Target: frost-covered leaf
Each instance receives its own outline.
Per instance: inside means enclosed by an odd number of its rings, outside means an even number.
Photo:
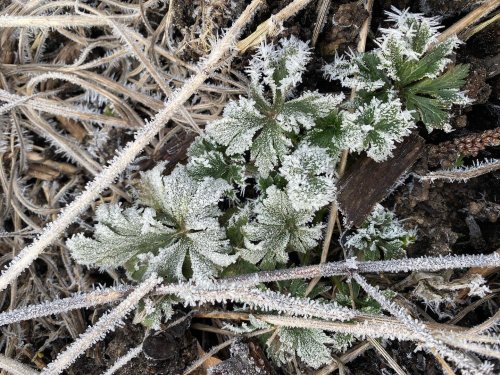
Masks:
[[[307,64],[310,59],[310,49],[307,44],[299,40],[292,35],[289,39],[280,39],[279,45],[267,44],[261,44],[252,58],[246,71],[250,78],[252,85],[258,93],[262,93],[264,90],[263,84],[269,86],[273,94],[273,101],[279,96],[286,97],[291,89],[301,82],[303,73]]]
[[[161,177],[162,166],[159,166],[142,175],[144,188],[140,193],[140,201],[146,204],[151,202],[158,206],[158,211],[164,222],[168,223],[175,231],[174,241],[168,246],[160,248],[157,252],[148,252],[138,256],[139,263],[146,266],[146,275],[156,272],[169,279],[181,279],[191,276],[196,279],[201,279],[214,276],[222,266],[227,266],[235,261],[236,256],[230,255],[231,248],[224,229],[219,224],[218,217],[222,214],[218,207],[218,203],[229,188],[229,184],[221,179],[206,178],[199,182],[190,177],[185,167],[179,166],[168,176]]]
[[[341,112],[334,110],[325,117],[320,119],[316,119],[316,126],[305,134],[304,141],[312,145],[326,149],[334,160],[338,157],[345,142],[345,132],[342,126],[343,117]]]
[[[278,263],[286,263],[288,259],[287,251],[295,251],[303,253],[317,245],[317,241],[321,238],[322,225],[311,225],[312,212],[308,210],[294,210],[287,194],[273,186],[266,190],[267,197],[262,201],[258,203],[255,209],[256,217],[253,221],[243,227],[246,249],[241,250],[240,254],[244,259],[254,263],[262,262],[263,267],[271,267]]]
[[[156,250],[160,247],[167,245],[173,240],[174,230],[158,219],[155,210],[151,208],[144,209],[135,207],[124,209],[118,204],[103,204],[97,208],[96,213],[97,223],[94,228],[94,238],[89,238],[80,233],[67,240],[66,244],[75,260],[81,264],[106,268],[113,268],[123,265],[137,254]]]
[[[140,323],[149,328],[155,330],[160,330],[161,326],[160,325],[162,321],[168,321],[173,316],[174,312],[172,305],[179,302],[173,296],[162,296],[154,300],[150,298],[144,299],[137,310],[133,322],[136,323]]]
[[[407,60],[400,66],[397,79],[403,87],[425,78],[433,79],[439,76],[443,71],[447,64],[452,61],[446,57],[451,54],[458,44],[458,39],[454,38],[451,38],[435,46],[431,51],[427,53],[419,60]]]
[[[220,146],[218,147],[215,142],[206,137],[199,136],[195,139],[188,150],[187,154],[189,159],[186,167],[191,177],[200,181],[207,177],[211,177],[215,179],[221,178],[231,184],[235,184],[239,187],[243,188],[245,184],[245,162],[244,158],[238,155],[231,157],[226,156]]]
[[[254,160],[257,167],[262,176],[267,176],[270,171],[288,154],[293,142],[288,137],[279,123],[271,120],[255,139],[250,149],[251,151],[251,160]]]
[[[279,48],[272,45],[261,45],[251,62],[247,71],[251,79],[251,99],[241,98],[236,102],[230,102],[224,110],[223,118],[207,125],[207,135],[221,145],[226,146],[226,155],[241,155],[250,150],[250,160],[254,163],[262,177],[267,177],[291,150],[298,135],[303,129],[312,129],[318,120],[328,116],[344,99],[343,94],[336,95],[305,91],[299,98],[287,100],[291,93],[291,89],[300,82],[309,54],[307,45],[293,37],[281,41]],[[270,87],[271,95],[267,94]]]
[[[333,341],[331,346],[334,351],[339,353],[343,353],[348,349],[356,342],[356,338],[352,335],[350,334],[340,333],[336,333],[331,335]]]
[[[249,333],[257,330],[264,329],[271,327],[268,323],[261,321],[251,314],[249,316],[249,323],[245,323],[245,322],[240,326],[236,326],[228,324],[224,325],[223,329],[227,329],[235,333]]]
[[[465,79],[468,74],[468,65],[457,65],[438,77],[432,79],[428,78],[418,82],[408,87],[404,94],[406,103],[408,109],[413,110],[414,117],[418,120],[422,121],[430,131],[435,128],[442,129],[446,131],[450,131],[451,127],[448,122],[450,116],[449,112],[453,104],[465,105],[471,102],[459,88],[465,83]]]
[[[206,132],[209,137],[222,145],[227,146],[226,153],[228,155],[242,154],[249,149],[252,144],[255,134],[266,125],[267,118],[257,110],[255,101],[247,98],[241,98],[237,101],[230,101],[226,106],[223,113],[223,117],[219,120],[209,123],[206,128]]]
[[[326,344],[331,344],[335,341],[320,329],[299,328],[291,327],[280,327],[278,335],[279,342],[272,342],[267,351],[278,363],[285,364],[289,361],[291,356],[297,356],[305,363],[312,368],[316,369],[323,365],[328,363],[332,360],[330,350]]]
[[[206,178],[200,181],[191,178],[183,166],[178,167],[168,176],[161,176],[166,163],[162,163],[149,171],[141,174],[141,181],[138,187],[139,202],[148,207],[143,209],[131,208],[124,210],[118,205],[102,205],[97,211],[97,222],[93,239],[78,235],[67,241],[74,258],[81,263],[107,267],[117,267],[123,265],[132,279],[141,280],[156,272],[167,280],[176,280],[192,277],[198,279],[214,276],[221,268],[235,262],[236,256],[230,254],[231,248],[224,229],[220,225],[218,219],[221,214],[217,204],[229,188],[229,184],[221,179]]]
[[[376,41],[379,47],[370,52],[359,54],[350,53],[347,57],[336,57],[334,62],[324,67],[327,78],[340,80],[343,86],[359,90],[361,98],[370,99],[374,96],[387,103],[395,92],[401,98],[406,109],[411,110],[415,119],[423,121],[429,131],[436,128],[448,131],[452,129],[448,123],[449,111],[453,104],[463,105],[469,102],[464,92],[459,91],[467,74],[467,66],[459,66],[446,70],[451,61],[450,56],[460,42],[455,36],[438,43],[437,38],[439,26],[437,18],[431,18],[394,8],[388,14],[392,27],[380,29],[381,35]]]
[[[285,157],[280,172],[288,182],[286,188],[286,192],[291,202],[293,208],[297,210],[317,210],[333,201],[336,190],[334,177],[335,171],[335,161],[328,153],[326,149],[316,146],[312,146],[306,143],[302,143],[293,153]]]
[[[241,208],[234,209],[226,225],[226,230],[227,236],[231,243],[232,247],[240,247],[244,246],[244,237],[242,229],[249,221],[254,207],[254,202],[249,202]]]
[[[285,102],[280,113],[276,116],[276,120],[280,123],[282,128],[286,129],[288,127],[293,131],[297,131],[300,129],[299,125],[308,130],[313,128],[316,124],[317,120],[327,117],[331,112],[335,110],[345,97],[343,94],[334,95],[330,94],[321,94],[317,92],[305,92],[298,98]]]
[[[355,53],[351,52],[346,56],[340,56],[336,55],[334,61],[330,64],[325,65],[324,70],[325,76],[331,80],[339,80],[343,86],[360,91],[372,92],[382,88],[390,81],[379,68],[380,60],[377,54],[372,52],[362,53]]]
[[[406,230],[391,211],[386,210],[383,206],[377,205],[372,213],[366,220],[362,227],[357,229],[356,233],[349,237],[345,245],[357,249],[365,260],[376,260],[381,259],[382,255],[384,259],[389,259],[405,257],[407,246],[415,240],[415,232],[412,230]]]
[[[437,53],[434,49],[432,56],[424,56],[431,44],[435,42],[440,27],[436,18],[424,17],[421,14],[411,13],[406,10],[400,11],[393,7],[391,12],[387,12],[390,21],[394,23],[393,27],[385,29],[381,29],[382,35],[376,40],[380,47],[376,52],[381,62],[380,67],[394,80],[400,82],[404,85],[427,76],[432,75],[439,74],[449,61],[445,57],[451,53],[454,47],[455,42],[445,42],[440,45]],[[427,68],[421,69],[424,65],[423,61],[428,65]],[[422,73],[415,74],[415,71],[421,71]]]
[[[411,129],[415,126],[411,112],[403,110],[399,98],[388,97],[387,101],[382,101],[375,97],[368,103],[359,106],[354,113],[345,113],[344,117],[345,141],[345,147],[355,150],[359,152],[365,150],[368,156],[377,161],[383,161],[392,155],[392,150],[396,147],[395,142],[401,142],[403,137],[411,133]]]

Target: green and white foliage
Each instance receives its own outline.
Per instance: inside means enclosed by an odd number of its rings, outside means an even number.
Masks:
[[[365,150],[369,157],[378,162],[384,161],[391,156],[396,142],[401,142],[405,136],[409,135],[415,126],[411,112],[403,109],[399,99],[389,95],[386,102],[374,97],[369,102],[358,106],[353,113],[347,112],[344,115],[345,147],[359,152]]]
[[[257,318],[253,315],[249,313],[249,323],[242,323],[241,326],[235,326],[230,324],[226,324],[223,328],[235,333],[249,333],[253,332],[257,330],[266,329],[271,327],[271,325]]]
[[[227,266],[235,261],[236,257],[229,254],[231,250],[225,231],[220,225],[218,219],[222,213],[218,207],[218,203],[223,199],[223,195],[230,187],[228,183],[221,179],[206,178],[199,182],[190,177],[185,167],[179,166],[168,176],[161,177],[162,165],[142,175],[142,189],[139,195],[139,200],[144,204],[154,204],[166,225],[174,229],[175,233],[170,243],[165,247],[159,249],[157,253],[151,252],[140,255],[140,262],[146,266],[146,275],[155,271],[172,279],[181,279],[191,276],[195,279],[203,279],[217,275],[221,267]]]
[[[460,42],[455,36],[438,43],[437,37],[440,26],[436,18],[430,18],[394,8],[388,13],[388,21],[392,23],[392,27],[379,29],[381,35],[376,41],[379,47],[372,51],[360,54],[352,53],[346,56],[336,57],[334,62],[325,67],[325,74],[331,79],[339,79],[343,86],[358,90],[362,100],[376,96],[388,102],[387,95],[394,91],[401,99],[405,107],[412,112],[414,118],[423,122],[429,131],[436,128],[450,131],[449,118],[449,110],[453,104],[463,105],[469,102],[464,92],[460,91],[468,72],[468,65],[451,66],[450,56]]]
[[[196,180],[200,181],[208,177],[224,179],[231,185],[236,185],[239,189],[244,189],[245,185],[245,159],[240,155],[234,155],[230,157],[225,154],[223,149],[213,141],[203,136],[199,136],[193,142],[188,150],[188,155],[189,161],[186,167],[190,176]],[[226,193],[234,199],[236,193],[235,189],[231,189]]]
[[[344,112],[338,111],[332,111],[328,116],[318,119],[314,128],[306,132],[304,137],[304,141],[314,146],[317,146],[326,149],[330,156],[336,161],[345,144],[347,144],[345,131],[343,125]]]
[[[269,338],[266,342],[267,351],[271,358],[279,365],[287,364],[291,358],[296,356],[308,365],[316,369],[322,365],[329,363],[332,359],[330,354],[331,350],[327,345],[335,343],[335,340],[321,329],[280,326],[275,328],[274,334],[264,336]],[[225,325],[224,328],[236,333],[249,333],[258,330],[272,328],[272,325],[260,320],[251,314],[249,316],[249,323],[244,323],[240,326]]]
[[[304,42],[292,37],[281,40],[280,45],[264,44],[260,46],[255,56],[250,62],[247,72],[251,81],[250,98],[241,98],[237,101],[230,102],[225,108],[222,119],[211,123],[206,128],[208,136],[226,148],[225,152],[226,156],[242,155],[250,150],[250,159],[263,177],[267,177],[291,150],[294,145],[293,141],[302,130],[313,128],[317,120],[328,116],[344,99],[343,95],[320,94],[316,92],[306,92],[294,99],[288,101],[293,89],[302,81],[302,75],[309,60],[309,47]]]
[[[280,172],[283,177],[287,180],[286,192],[291,202],[293,208],[297,210],[317,210],[333,201],[336,190],[334,177],[336,160],[331,157],[326,149],[306,143],[302,143],[298,147],[292,154],[285,156]]]
[[[161,326],[160,325],[163,319],[168,320],[174,315],[173,304],[178,302],[176,299],[170,296],[160,296],[162,297],[150,298],[145,298],[139,305],[133,320],[134,323],[140,323],[154,330],[160,330]]]
[[[66,244],[70,250],[73,257],[80,264],[105,268],[113,268],[124,265],[132,258],[140,253],[155,251],[160,247],[169,242],[175,231],[157,219],[155,209],[133,207],[125,209],[119,204],[103,204],[96,209],[96,219],[97,223],[94,227],[93,238],[85,237],[82,233],[78,234],[67,240]]]
[[[78,235],[68,241],[68,246],[76,260],[83,264],[105,267],[116,267],[124,264],[131,279],[140,280],[155,272],[168,280],[181,280],[187,277],[203,279],[215,276],[221,267],[227,266],[235,261],[236,256],[230,255],[231,249],[224,229],[220,226],[218,219],[222,212],[218,209],[218,203],[229,188],[229,184],[221,179],[206,178],[201,181],[197,181],[189,176],[185,167],[179,166],[168,176],[161,176],[165,164],[161,164],[150,171],[143,173],[139,193],[139,202],[147,208],[130,208],[123,211],[119,205],[101,206],[97,211],[97,222],[93,239]]]
[[[408,230],[403,227],[392,212],[387,210],[382,205],[377,205],[370,216],[366,220],[360,228],[356,230],[356,233],[350,236],[344,245],[355,250],[356,254],[365,260],[372,260],[401,258],[406,256],[406,248],[415,240],[416,232],[413,230]]]
[[[278,339],[272,342],[267,351],[270,356],[277,362],[283,364],[287,364],[292,356],[296,356],[309,366],[315,369],[332,361],[331,352],[327,345],[334,343],[334,340],[321,329],[312,328],[278,327]]]
[[[243,259],[255,264],[261,262],[261,268],[272,268],[276,263],[285,264],[288,260],[288,252],[293,251],[304,253],[316,246],[322,235],[322,225],[312,225],[313,213],[309,210],[298,210],[294,209],[291,201],[287,194],[274,186],[270,186],[266,191],[266,198],[257,204],[254,211],[256,215],[254,219],[242,228],[246,248],[241,250],[240,254]]]

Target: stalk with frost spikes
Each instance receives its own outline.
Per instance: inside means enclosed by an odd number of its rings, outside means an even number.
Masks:
[[[377,288],[370,285],[365,278],[354,272],[352,276],[362,288],[380,304],[383,309],[389,312],[397,318],[411,330],[416,333],[425,346],[436,350],[442,355],[451,360],[466,374],[470,374],[483,375],[490,374],[493,369],[491,363],[485,362],[480,366],[468,357],[459,351],[449,348],[444,344],[435,338],[419,320],[412,317],[399,306],[395,303],[388,300]]]
[[[500,254],[495,252],[489,255],[473,255],[415,258],[409,258],[386,261],[380,261],[358,262],[353,259],[343,262],[335,262],[318,265],[298,267],[290,269],[258,272],[219,280],[205,286],[197,286],[187,283],[159,286],[155,292],[159,294],[167,294],[176,293],[182,295],[183,291],[193,288],[199,293],[208,290],[244,289],[262,283],[287,280],[348,275],[354,271],[358,273],[390,273],[418,271],[434,271],[475,267],[481,267],[492,268],[500,266]],[[58,314],[82,307],[90,307],[112,302],[122,299],[128,291],[133,290],[134,286],[121,286],[117,288],[111,288],[47,302],[10,311],[0,313],[0,326],[26,320],[34,319],[53,314]]]
[[[136,357],[141,354],[143,349],[142,344],[139,345],[131,349],[123,356],[118,359],[103,375],[111,375],[115,374],[118,370],[124,366],[129,362]]]
[[[89,348],[98,341],[102,340],[108,332],[113,331],[117,325],[121,323],[123,318],[132,310],[136,307],[138,303],[143,297],[154,289],[162,280],[155,275],[152,276],[139,285],[129,296],[110,312],[105,314],[98,320],[96,324],[88,328],[86,332],[80,335],[73,343],[57,356],[57,358],[46,367],[41,373],[43,375],[54,375],[59,374],[72,364],[73,362]]]

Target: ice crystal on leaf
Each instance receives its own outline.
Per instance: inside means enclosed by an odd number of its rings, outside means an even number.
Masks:
[[[207,177],[218,178],[224,179],[231,184],[235,184],[241,188],[245,185],[245,159],[239,155],[229,157],[224,154],[224,150],[213,141],[202,136],[195,139],[188,150],[188,155],[189,161],[186,166],[190,176],[197,180],[202,180]]]
[[[193,278],[200,279],[215,276],[221,266],[227,266],[235,261],[235,256],[229,255],[231,249],[224,230],[219,223],[218,218],[222,213],[218,207],[218,203],[230,187],[227,182],[221,179],[206,178],[199,182],[190,177],[185,168],[181,166],[176,168],[169,176],[161,177],[162,165],[143,175],[143,189],[140,193],[139,200],[145,204],[152,203],[159,206],[158,210],[161,214],[163,222],[175,229],[174,241],[167,246],[158,250],[157,254],[153,253],[143,254],[140,260],[147,265],[146,274],[157,272],[174,279],[183,279],[183,276],[191,276],[189,270],[187,275],[182,275],[185,264],[190,266]]]
[[[260,320],[253,315],[251,313],[249,316],[249,323],[244,323],[243,322],[241,326],[236,326],[228,324],[226,324],[223,328],[227,329],[235,333],[248,333],[253,332],[260,329],[266,329],[271,327],[271,325],[267,324],[267,323]]]
[[[141,323],[147,327],[156,330],[161,330],[161,323],[163,319],[168,320],[174,315],[173,305],[177,302],[172,296],[163,296],[155,299],[147,298],[139,305],[133,320],[134,323]]]
[[[273,186],[266,190],[267,197],[255,207],[256,218],[242,228],[245,238],[246,249],[241,250],[241,257],[255,264],[262,261],[261,266],[265,268],[272,267],[277,263],[286,263],[288,259],[287,251],[295,251],[303,253],[317,245],[317,241],[321,238],[322,225],[311,225],[312,215],[311,210],[298,210],[294,209],[287,194]]]
[[[291,202],[292,207],[296,210],[317,210],[331,202],[334,198],[336,189],[334,177],[335,167],[335,160],[331,158],[326,149],[316,146],[312,146],[306,143],[302,143],[292,154],[286,156],[280,171],[287,181],[286,192]]]
[[[310,328],[280,327],[278,335],[279,342],[272,342],[268,349],[268,353],[279,363],[285,364],[289,362],[290,356],[296,355],[304,362],[312,368],[316,369],[325,364],[329,363],[332,359],[330,353],[330,349],[325,345],[334,343],[334,340],[320,329]]]
[[[169,280],[177,280],[189,277],[200,279],[215,276],[222,266],[227,266],[235,261],[235,256],[229,254],[231,250],[225,231],[218,222],[218,218],[221,214],[217,204],[230,186],[221,179],[206,178],[199,182],[191,178],[184,167],[178,167],[168,176],[161,176],[165,164],[161,164],[150,171],[143,173],[139,193],[139,203],[149,207],[144,209],[131,208],[124,211],[117,205],[109,206],[101,206],[97,213],[97,223],[94,239],[78,235],[67,242],[74,256],[80,263],[105,267],[113,267],[125,265],[131,277],[136,280],[141,279],[155,272]]]
[[[279,47],[272,45],[261,45],[256,55],[251,61],[247,71],[251,80],[251,98],[241,98],[235,102],[230,102],[225,108],[222,119],[208,124],[207,129],[208,136],[220,144],[227,147],[225,153],[229,156],[243,154],[250,150],[250,159],[255,165],[262,176],[266,177],[290,152],[293,145],[292,139],[303,129],[310,129],[314,127],[317,120],[328,116],[345,99],[343,95],[320,94],[316,92],[305,92],[298,98],[287,100],[291,95],[292,90],[300,81],[308,61],[309,49],[306,44],[293,37],[282,40]],[[267,93],[269,87],[271,95]]]
[[[387,210],[382,205],[377,205],[371,215],[357,231],[347,239],[346,246],[351,247],[359,251],[364,260],[377,260],[382,258],[389,259],[405,257],[407,246],[415,240],[415,232],[404,228],[397,219],[393,213]]]
[[[246,71],[250,78],[253,89],[258,91],[259,95],[264,95],[264,85],[269,86],[273,95],[273,99],[280,95],[286,95],[302,81],[302,75],[310,58],[310,49],[307,43],[299,40],[292,35],[289,39],[282,39],[278,47],[272,44],[261,44],[256,53],[251,60]]]
[[[382,101],[377,98],[372,98],[370,102],[359,106],[354,113],[345,113],[344,129],[346,146],[356,151],[366,150],[368,156],[378,162],[383,161],[392,155],[392,150],[396,147],[395,142],[401,142],[403,138],[411,133],[411,129],[415,126],[411,113],[407,110],[403,110],[399,98],[393,98],[391,94],[386,101]]]
[[[118,204],[104,205],[98,207],[96,214],[97,223],[94,228],[94,240],[81,234],[72,237],[66,243],[76,261],[81,264],[106,268],[113,268],[123,265],[138,253],[154,251],[169,242],[175,231],[157,220],[155,211],[149,207],[145,209],[134,207],[124,209]]]
[[[373,92],[383,87],[388,83],[384,76],[378,73],[378,65],[381,63],[378,57],[374,52],[360,53],[350,51],[347,56],[341,55],[336,55],[334,60],[331,64],[327,64],[324,68],[325,76],[332,80],[340,80],[342,86],[360,91]]]
[[[340,80],[343,86],[358,90],[361,98],[365,100],[375,96],[387,101],[387,95],[394,91],[401,97],[406,108],[412,111],[415,119],[423,122],[429,131],[436,128],[448,131],[452,129],[448,123],[449,110],[453,104],[464,105],[470,101],[460,90],[468,73],[468,65],[449,66],[451,62],[449,58],[460,41],[454,36],[438,44],[437,37],[439,28],[436,18],[430,18],[393,8],[392,12],[387,12],[389,21],[393,23],[393,27],[380,29],[381,35],[377,40],[378,48],[366,53],[358,54],[352,53],[347,56],[336,56],[335,61],[324,68],[328,78]]]

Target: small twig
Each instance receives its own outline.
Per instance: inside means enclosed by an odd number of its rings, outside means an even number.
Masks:
[[[108,17],[105,18],[91,15],[51,15],[49,16],[0,16],[0,28],[36,28],[79,27],[84,27],[107,26],[108,24]],[[123,22],[136,20],[139,15],[121,15],[119,16],[110,16],[109,18]]]
[[[443,179],[452,182],[458,181],[463,182],[468,180],[494,171],[500,169],[500,159],[496,160],[492,160],[482,163],[476,162],[473,166],[469,167],[458,168],[453,170],[441,170],[430,172],[426,175],[419,178],[422,180],[433,181],[439,179]]]
[[[492,17],[491,18],[464,32],[461,36],[464,41],[466,41],[470,38],[477,33],[481,31],[490,25],[500,20],[500,12],[496,12],[498,13]]]
[[[316,44],[319,35],[326,21],[326,19],[331,2],[331,0],[321,0],[318,2],[317,11],[317,17],[316,22],[311,40],[311,45],[314,47]]]
[[[439,363],[443,371],[446,375],[456,375],[452,368],[451,367],[443,358],[437,351],[437,350],[433,348],[431,351],[434,356]]]
[[[399,320],[409,329],[417,335],[421,344],[429,348],[434,348],[439,353],[455,363],[459,368],[478,375],[482,372],[479,365],[462,353],[461,351],[450,348],[441,341],[436,338],[421,321],[410,316],[405,310],[395,303],[387,299],[379,290],[368,283],[364,277],[356,273],[353,273],[353,278],[365,291],[369,295],[379,303],[383,309],[389,312]]]
[[[350,362],[371,348],[371,344],[367,341],[360,344],[355,347],[345,354],[340,357],[340,362],[344,364]],[[314,375],[328,375],[335,371],[335,370],[339,369],[339,362],[335,362],[326,366],[314,373]]]
[[[367,337],[367,339],[370,343],[384,358],[387,362],[398,375],[407,375],[407,374],[390,355],[375,338]]]
[[[113,366],[108,369],[103,375],[112,375],[121,368],[133,359],[142,353],[143,348],[141,342],[141,344],[131,349],[123,356],[117,359],[113,365]]]
[[[294,15],[299,11],[309,4],[313,0],[295,0],[279,12],[260,24],[257,28],[251,35],[237,43],[236,48],[242,53],[250,48],[258,45],[265,40],[268,35],[275,35],[281,28],[283,22]]]
[[[453,35],[457,35],[468,27],[487,15],[496,9],[500,4],[500,0],[489,0],[469,13],[464,17],[448,28],[442,33],[437,37],[437,42],[443,42],[448,38]]]
[[[8,371],[9,374],[16,375],[37,375],[40,374],[36,371],[23,364],[22,364],[15,360],[7,357],[0,353],[0,367],[4,370]]]
[[[47,366],[41,373],[41,375],[55,375],[59,374],[73,363],[77,357],[81,355],[96,342],[104,338],[106,333],[113,330],[130,311],[134,309],[142,298],[151,291],[162,280],[154,275],[143,282],[124,300],[115,308],[110,312],[102,316],[95,325],[92,326],[75,341],[59,354],[56,359]]]

